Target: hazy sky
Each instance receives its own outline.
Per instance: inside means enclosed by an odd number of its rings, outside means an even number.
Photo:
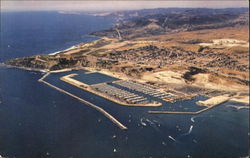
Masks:
[[[52,1],[48,0],[42,1],[31,1],[33,0],[24,1],[1,0],[1,11],[30,11],[49,10],[72,11],[78,10],[85,11],[96,11],[119,10],[128,10],[135,9],[156,8],[179,7],[196,7],[217,8],[240,7],[248,7],[248,0],[241,0],[227,1],[223,0],[219,1],[205,0],[197,0],[193,1],[189,0],[183,1],[177,1],[179,0],[171,1],[166,0],[164,1],[108,1],[71,1]]]

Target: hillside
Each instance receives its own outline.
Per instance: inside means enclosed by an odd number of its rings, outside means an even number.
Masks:
[[[102,15],[103,16],[111,16],[117,19],[115,24],[113,28],[99,32],[92,33],[93,35],[110,37],[111,38],[118,38],[120,33],[122,39],[131,39],[141,37],[171,33],[208,29],[215,29],[219,28],[236,26],[249,25],[249,18],[248,14],[249,12],[248,8],[240,8],[218,9],[214,9],[200,8],[196,9],[180,8],[170,8],[168,9],[150,9],[135,11],[126,11],[116,12],[107,14],[98,14],[94,16]]]
[[[204,93],[209,89],[222,91],[239,92],[248,92],[249,80],[249,28],[248,9],[243,8],[235,9],[170,9],[160,9],[106,13],[100,16],[113,16],[119,19],[114,27],[108,30],[92,33],[103,38],[92,42],[79,44],[72,50],[66,51],[53,55],[39,55],[8,60],[4,64],[18,67],[45,70],[57,70],[67,68],[88,68],[95,69],[118,76],[140,81],[165,89],[173,88],[179,91],[187,91],[182,87],[197,88],[201,90],[197,91],[200,95],[202,88]]]

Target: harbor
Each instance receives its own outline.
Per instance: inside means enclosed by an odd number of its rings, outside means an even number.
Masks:
[[[187,100],[191,99],[190,95],[185,94],[177,91],[172,90],[162,91],[164,90],[159,90],[149,85],[135,81],[116,78],[95,71],[66,69],[64,70],[56,71],[52,71],[45,74],[39,81],[43,81],[51,73],[57,73],[68,72],[67,75],[61,75],[60,80],[73,86],[113,102],[117,104],[122,106],[141,107],[161,107],[166,102],[173,103],[181,99],[185,99]],[[185,104],[184,106],[168,108],[164,106],[164,110],[148,110],[147,113],[152,114],[174,114],[193,115],[197,115],[228,101],[234,100],[234,96],[230,96],[224,93],[223,95],[211,97],[204,100],[197,100],[194,107],[198,107],[193,110],[186,110]],[[97,76],[98,80],[94,80]]]
[[[111,115],[103,109],[94,104],[87,101],[71,93],[64,90],[49,83],[44,80],[45,78],[49,76],[50,73],[46,73],[43,77],[38,80],[38,81],[43,83],[49,86],[50,87],[55,89],[65,94],[70,96],[87,105],[90,106],[100,112],[109,119],[121,129],[123,130],[127,130],[127,127],[125,126],[116,119]]]
[[[247,142],[248,123],[245,118],[249,116],[249,108],[239,109],[234,108],[228,105],[240,106],[238,104],[226,102],[199,114],[156,114],[148,113],[149,110],[154,111],[182,111],[176,108],[181,105],[190,109],[189,111],[194,111],[195,103],[200,100],[206,100],[209,98],[194,98],[189,101],[178,101],[174,103],[163,102],[162,106],[156,107],[139,107],[123,106],[83,90],[60,80],[59,78],[66,75],[79,72],[77,71],[72,71],[56,73],[51,73],[43,80],[49,83],[97,106],[103,109],[125,126],[128,130],[121,130],[121,128],[101,112],[89,105],[73,97],[55,89],[42,82],[36,82],[45,75],[38,72],[32,72],[14,69],[8,69],[4,82],[9,83],[9,86],[1,87],[6,91],[3,93],[2,108],[9,106],[10,111],[5,110],[4,116],[12,116],[7,119],[2,121],[8,122],[8,128],[4,123],[2,124],[8,132],[6,137],[1,139],[11,142],[13,135],[11,132],[13,126],[10,120],[16,120],[17,127],[22,128],[27,127],[27,131],[19,130],[24,136],[23,141],[27,144],[27,139],[31,137],[37,141],[41,141],[47,144],[46,146],[53,150],[43,150],[46,154],[48,151],[51,155],[55,155],[54,150],[58,148],[58,144],[67,144],[60,148],[64,149],[61,157],[75,150],[75,147],[79,144],[87,150],[93,152],[100,148],[102,152],[107,154],[106,158],[116,155],[121,156],[127,153],[128,149],[131,154],[127,156],[131,157],[143,148],[147,148],[150,154],[145,153],[137,156],[140,157],[146,155],[147,158],[152,154],[157,155],[159,151],[155,151],[155,147],[159,148],[168,155],[179,153],[177,151],[186,149],[190,146],[204,148],[208,145],[212,146],[218,142],[217,138],[222,136],[224,139],[219,141],[222,148],[230,150],[230,156],[235,153],[227,147],[232,141],[240,145]],[[13,104],[6,105],[6,101],[5,92],[10,95],[20,83],[16,78],[25,81],[19,91],[22,95],[21,100],[11,98],[8,100],[16,101],[15,107]],[[231,126],[238,127],[239,122],[245,126],[246,130],[240,130]],[[24,117],[19,117],[20,111],[30,113]],[[214,135],[204,132],[208,129],[212,130]],[[169,149],[169,147],[177,145],[178,150]],[[189,135],[184,134],[189,133],[190,127],[194,127]],[[221,135],[221,131],[226,129],[227,132]],[[37,151],[41,151],[33,146],[32,150]],[[36,93],[32,93],[34,89],[40,90]],[[73,135],[72,139],[68,139],[68,135]],[[86,153],[79,149],[80,154]],[[93,143],[94,138],[99,143]],[[179,157],[186,156],[180,153]],[[27,98],[32,101],[27,103]],[[200,142],[206,142],[205,146]],[[214,146],[213,151],[218,150]],[[41,96],[46,97],[46,99],[41,98]],[[217,126],[219,122],[222,126]],[[68,143],[73,144],[69,147]],[[206,106],[197,106],[201,108]],[[102,147],[105,143],[105,148]],[[235,135],[238,137],[231,137]],[[52,137],[48,139],[45,137]],[[16,133],[14,135],[20,135]]]

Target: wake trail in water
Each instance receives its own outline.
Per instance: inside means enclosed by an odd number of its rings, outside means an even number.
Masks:
[[[197,116],[192,116],[194,117],[191,117],[191,121],[194,122],[196,121],[194,120],[196,117]]]
[[[188,132],[181,135],[184,136],[191,134],[191,133],[193,129],[193,125],[191,125]]]
[[[246,105],[247,106],[242,106],[232,105],[228,105],[225,107],[229,107],[236,108],[238,110],[248,108],[250,107]]]
[[[193,129],[193,125],[191,125],[189,130],[188,133],[189,135],[191,133]]]
[[[145,123],[144,118],[141,118],[140,121],[141,125],[146,126],[147,126],[146,121]]]
[[[160,131],[159,126],[160,128],[160,123],[158,123],[158,122],[154,120],[152,121],[148,119],[143,117],[143,118],[140,119],[140,124],[143,126],[148,126],[148,125],[154,128],[155,130]]]
[[[169,136],[167,137],[176,142],[177,142],[176,139],[171,136]]]

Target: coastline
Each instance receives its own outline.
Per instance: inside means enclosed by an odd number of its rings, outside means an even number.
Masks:
[[[64,50],[58,51],[51,53],[47,54],[49,55],[53,55],[51,56],[56,55],[60,53],[64,53],[63,52],[75,49],[77,45],[74,45]]]
[[[99,38],[91,41],[85,42],[81,42],[77,44],[73,45],[70,47],[65,49],[50,53],[45,54],[51,56],[56,56],[58,54],[66,52],[72,50],[76,49],[78,46],[89,43],[95,42],[100,40],[106,37],[101,37],[93,35],[83,35],[86,36]],[[5,67],[10,68],[20,69],[30,71],[35,71],[44,73],[49,72],[54,72],[47,69],[42,69],[34,68],[19,66],[15,66],[4,63],[6,62],[4,60],[0,65],[1,66]],[[53,70],[56,71],[64,71],[64,69],[60,70]],[[66,68],[69,69],[73,70],[75,68]],[[39,55],[41,54],[37,54],[35,55]]]
[[[48,72],[49,73],[54,73],[68,71],[83,69],[85,69],[91,71],[95,71],[96,68],[92,67],[83,67],[79,68],[73,67],[69,68],[65,68],[52,71],[51,71],[48,69],[31,68],[29,67],[17,66],[9,65],[4,63],[1,65],[8,67],[8,68],[12,68],[21,69],[29,71],[36,71],[44,73]],[[86,42],[81,42],[63,50],[58,51],[47,54],[48,55],[52,56],[56,56],[58,54],[62,53],[63,57],[64,56],[68,55],[67,52],[72,50],[79,49],[84,45],[86,45],[97,42],[98,41],[107,38],[104,36],[105,37],[101,37],[94,35],[83,35],[86,36],[99,38]],[[99,72],[107,75],[120,78],[124,80],[134,80],[138,82],[143,83],[145,82],[145,80],[137,78],[133,78],[128,76],[121,73],[115,73],[111,71],[105,69],[101,69]],[[248,104],[250,103],[246,101],[249,99],[248,98],[232,98],[230,99],[227,100]],[[164,101],[170,102],[174,102],[176,101],[164,99]],[[183,98],[180,99],[191,99],[194,96],[187,98],[186,97],[188,96],[186,96]],[[100,93],[95,95],[99,95],[100,97]],[[201,103],[203,103],[203,101],[198,102]],[[206,102],[203,104],[207,104]],[[37,55],[39,55],[38,53]],[[87,91],[89,91],[88,89]],[[110,98],[109,100],[111,100]],[[118,104],[120,104],[119,102]]]
[[[94,70],[95,68],[88,67],[76,68],[66,68],[57,70],[53,70],[51,71],[48,69],[41,69],[24,67],[9,65],[4,63],[0,63],[0,67],[1,66],[9,68],[19,69],[29,71],[34,71],[44,73],[57,73],[69,71],[79,70],[84,69],[82,70],[87,70],[93,72],[97,72]],[[235,95],[237,96],[232,96],[227,98],[222,102],[231,101],[241,103],[248,105],[249,105],[249,97],[245,96],[241,96]],[[139,104],[135,105],[125,104],[117,101],[108,97],[93,92],[87,88],[79,87],[80,88],[90,92],[107,99],[122,105],[131,106],[162,106],[160,105],[151,105],[153,104],[147,105],[141,105]],[[121,78],[119,79],[128,80],[132,78],[126,77],[123,75],[114,73],[104,70],[102,71],[97,71],[100,73],[114,77]],[[221,97],[220,96],[216,96],[214,97],[210,97],[208,100],[204,101],[197,101],[198,105],[202,104],[202,106],[205,106],[210,107],[206,101],[210,102],[208,101],[212,100],[213,101],[215,100],[216,103],[212,103],[217,105],[217,97]],[[165,100],[164,98],[164,100],[172,103],[176,101],[169,100]],[[137,81],[142,82],[141,80],[135,79]],[[188,98],[184,98],[187,99],[191,99],[192,97]],[[205,102],[205,105],[203,105],[203,102]],[[65,81],[64,79],[63,81]],[[72,84],[71,82],[70,84]],[[75,84],[74,86],[76,86]],[[219,101],[220,102],[220,98]],[[222,103],[218,103],[220,104]],[[214,106],[213,104],[212,106]],[[183,114],[185,114],[184,112]]]
[[[2,61],[0,61],[1,80],[0,93],[0,106],[3,119],[0,119],[2,125],[1,136],[4,143],[0,154],[0,158],[15,157],[19,156],[24,157],[116,157],[212,157],[218,155],[222,157],[241,157],[247,158],[249,139],[249,92],[242,88],[249,83],[249,76],[244,69],[246,57],[245,48],[205,48],[200,52],[198,42],[207,42],[218,37],[245,38],[240,24],[229,28],[217,29],[206,29],[208,23],[200,30],[195,31],[192,18],[200,22],[211,20],[203,17],[207,9],[198,9],[197,12],[187,8],[184,15],[178,12],[170,13],[175,10],[171,8],[166,12],[160,8],[158,14],[149,10],[134,11],[134,14],[126,13],[132,18],[136,19],[135,23],[127,23],[119,10],[113,16],[117,16],[121,24],[113,25],[114,29],[101,30],[93,35],[84,35],[94,30],[109,26],[110,17],[92,19],[91,17],[52,14],[48,11],[24,13],[33,18],[19,18],[14,21],[8,20],[14,27],[6,27],[10,38],[3,38]],[[112,87],[146,97],[150,101],[161,102],[162,106],[149,107],[122,105],[112,100]],[[228,94],[234,98],[215,106],[196,105],[197,101],[204,101],[223,94]],[[105,94],[102,96],[88,91],[84,85],[78,87],[59,79],[73,73],[79,74],[74,79],[90,86],[93,90]],[[137,84],[167,93],[166,98],[157,96],[161,94],[134,90]],[[225,13],[225,18],[216,17],[215,12],[209,17],[223,21],[233,9],[228,9]],[[239,84],[238,91],[233,92],[220,89],[224,86],[232,89]],[[178,23],[180,33],[174,33],[176,26],[174,22]],[[186,19],[190,21],[190,26],[181,23]],[[192,65],[195,72],[206,71],[193,76]],[[36,24],[44,31],[37,33]],[[118,30],[123,38],[118,40]],[[194,14],[190,18],[186,15],[190,13]],[[248,105],[240,103],[248,100]],[[238,67],[244,70],[239,71],[234,68]],[[122,93],[116,93],[117,99]],[[22,13],[14,13],[19,17]],[[186,27],[190,30],[182,32]],[[162,29],[167,34],[160,33]],[[173,99],[180,98],[172,101],[165,98]],[[126,80],[122,82],[119,78]],[[101,84],[106,82],[107,86]]]
[[[3,63],[1,63],[0,66],[8,68],[21,69],[22,70],[31,71],[42,72],[43,73],[50,72],[50,70],[46,69],[41,69],[33,68],[23,67],[10,65]]]
[[[102,37],[100,37],[92,35],[82,35],[85,37],[89,36],[87,37],[94,37],[99,39],[89,41],[87,42],[81,42],[77,44],[71,46],[65,49],[50,53],[47,54],[53,56],[54,56],[58,54],[66,52],[72,50],[76,49],[77,47],[83,44],[94,42],[102,39]]]

